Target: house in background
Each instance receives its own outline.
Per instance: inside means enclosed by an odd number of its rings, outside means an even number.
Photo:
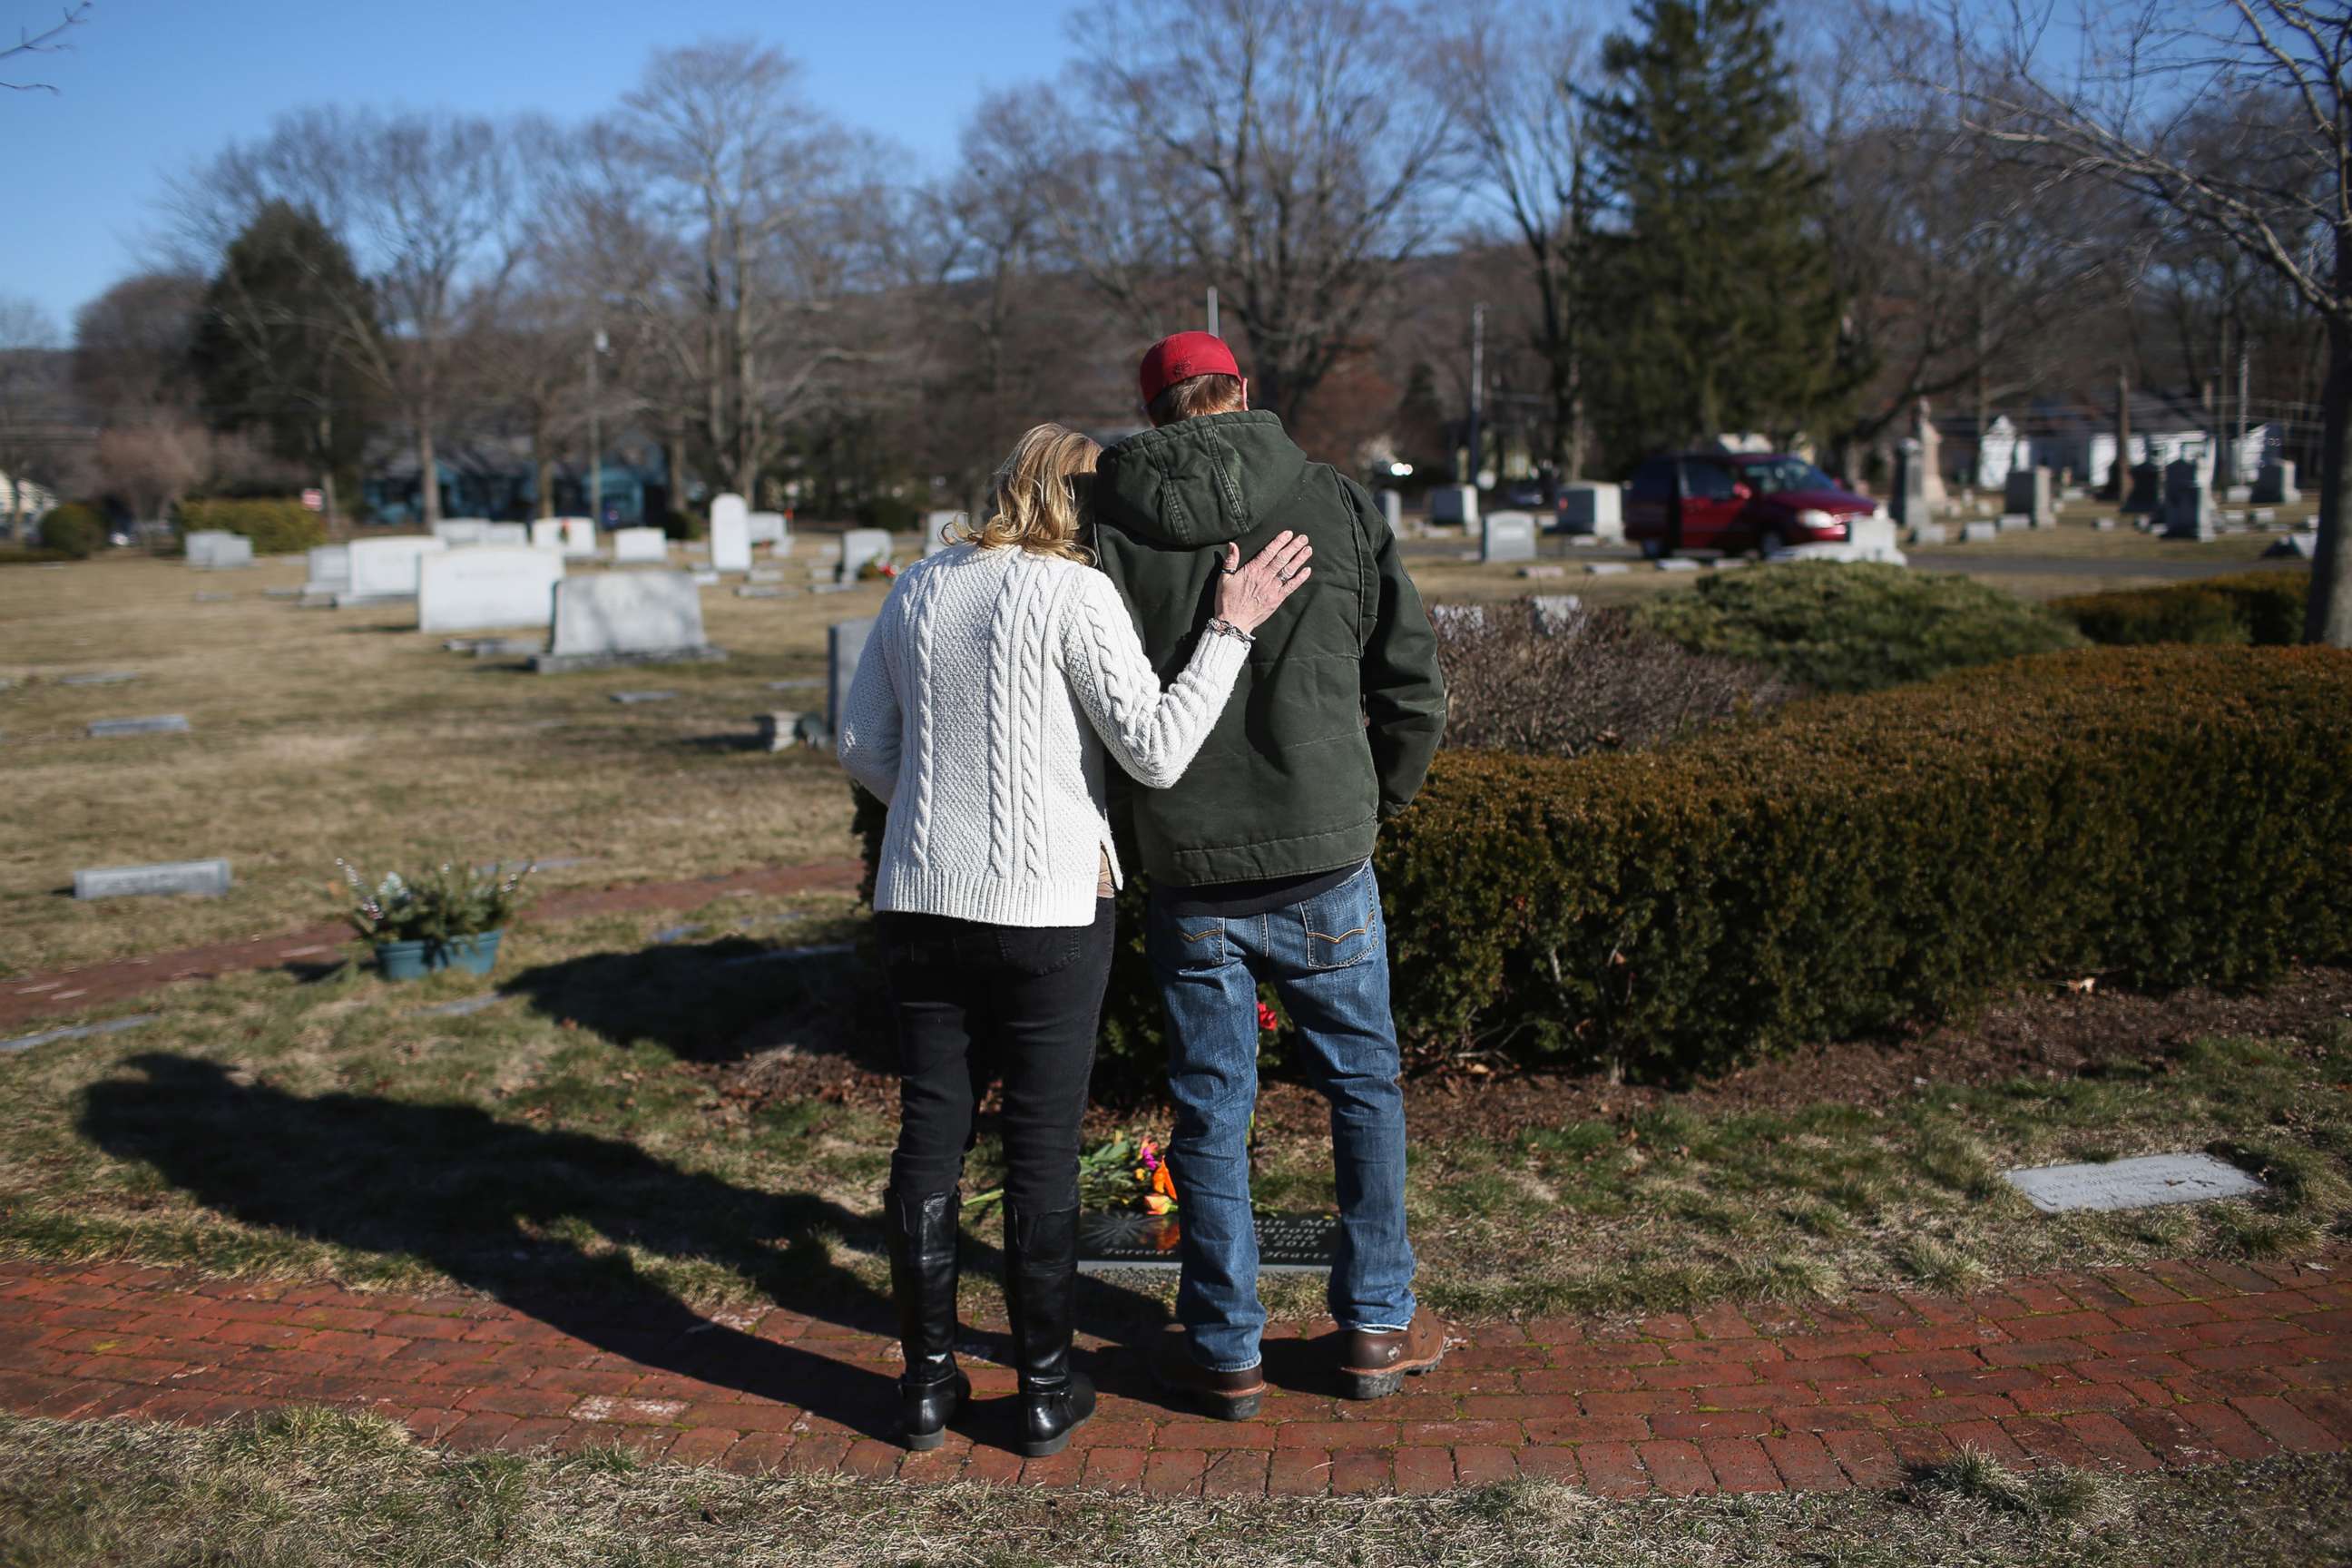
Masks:
[[[489,437],[436,453],[442,517],[519,521],[540,515],[585,516],[590,507],[588,475],[584,463],[560,460],[551,467],[553,497],[545,510],[539,505],[537,469],[526,440]],[[666,459],[657,443],[624,435],[601,461],[601,524],[607,528],[662,524],[672,505]],[[378,523],[410,526],[423,521],[422,489],[413,446],[387,443],[373,452],[362,490],[361,514]]]
[[[20,528],[23,536],[17,542],[26,542],[37,529],[39,519],[58,504],[57,496],[47,488],[28,479],[19,479],[0,471],[0,538],[8,538]]]
[[[2108,485],[2116,458],[2116,395],[2113,388],[2074,398],[2035,399],[2028,416],[2039,464],[2069,471],[2076,483],[2094,488]],[[2201,481],[2212,485],[2222,443],[2216,433],[2214,414],[2195,398],[2157,389],[2134,389],[2129,399],[2129,465],[2155,464],[2158,468],[2185,458],[2197,464]],[[2236,454],[2242,462],[2235,473],[2250,476],[2273,444],[2273,431],[2265,424],[2250,426]]]

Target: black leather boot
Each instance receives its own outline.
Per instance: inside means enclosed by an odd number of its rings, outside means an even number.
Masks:
[[[956,1366],[953,1347],[957,1325],[958,1238],[961,1205],[958,1192],[909,1195],[892,1188],[885,1193],[886,1229],[906,1368],[899,1380],[900,1431],[908,1448],[920,1451],[937,1448],[944,1442],[944,1428],[970,1395],[970,1380]]]
[[[1029,1458],[1055,1455],[1067,1445],[1070,1432],[1091,1416],[1097,1405],[1093,1383],[1070,1364],[1075,1315],[1076,1214],[1075,1207],[1045,1214],[1020,1213],[1007,1203],[1007,1296],[1021,1409],[1017,1451]]]

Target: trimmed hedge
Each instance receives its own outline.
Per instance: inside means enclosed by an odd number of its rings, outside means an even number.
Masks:
[[[1859,692],[1929,679],[1948,670],[2079,646],[2083,639],[2065,621],[2006,592],[1958,575],[1917,573],[1888,564],[1812,562],[1769,565],[1699,580],[1692,592],[1660,595],[1637,610],[1638,623],[1696,653],[1757,662],[1821,692]]]
[[[295,553],[325,543],[326,536],[321,518],[297,500],[225,499],[184,500],[179,506],[179,525],[183,538],[192,531],[217,531],[244,535],[252,541],[256,555]]]
[[[2053,600],[2051,609],[2069,618],[2089,639],[2101,644],[2129,646],[2179,643],[2221,645],[2293,646],[2302,641],[2310,584],[2309,571],[2254,571],[2164,587],[2114,591]]]
[[[104,516],[93,508],[78,502],[58,505],[44,515],[37,528],[41,549],[72,559],[88,559],[108,544],[110,532]]]
[[[1669,750],[1564,760],[1453,751],[1441,755],[1421,798],[1385,831],[1376,858],[1389,921],[1396,1019],[1409,1053],[1424,1059],[1474,1046],[1660,1079],[1715,1072],[1796,1043],[1853,1037],[1943,1016],[2000,987],[2039,975],[2100,973],[2143,984],[2261,983],[2292,962],[2352,959],[2352,664],[2341,649],[2099,649],[2014,661],[1900,690],[1798,703],[1768,722],[1714,732]],[[1121,934],[1102,1042],[1108,1078],[1148,1087],[1161,1063],[1160,1004],[1141,952],[1140,887],[1121,898]],[[880,813],[868,805],[859,826],[878,836]]]

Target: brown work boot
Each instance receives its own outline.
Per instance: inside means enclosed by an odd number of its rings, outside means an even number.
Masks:
[[[1355,1400],[1374,1400],[1398,1394],[1406,1375],[1426,1373],[1440,1363],[1446,1349],[1446,1330],[1443,1323],[1428,1313],[1418,1312],[1405,1329],[1393,1331],[1355,1330],[1342,1334],[1339,1372],[1342,1396]]]
[[[1259,1411],[1266,1387],[1261,1365],[1236,1372],[1220,1372],[1203,1367],[1193,1359],[1186,1332],[1180,1325],[1167,1328],[1151,1348],[1150,1361],[1153,1378],[1164,1392],[1184,1397],[1221,1420],[1238,1421],[1254,1417]]]

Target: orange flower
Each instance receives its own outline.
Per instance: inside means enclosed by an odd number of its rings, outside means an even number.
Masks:
[[[1162,1163],[1153,1173],[1151,1186],[1154,1193],[1173,1200],[1177,1195],[1176,1188],[1166,1164]]]
[[[1146,1212],[1155,1215],[1163,1215],[1172,1211],[1176,1206],[1172,1199],[1157,1194],[1145,1196],[1143,1203]]]

